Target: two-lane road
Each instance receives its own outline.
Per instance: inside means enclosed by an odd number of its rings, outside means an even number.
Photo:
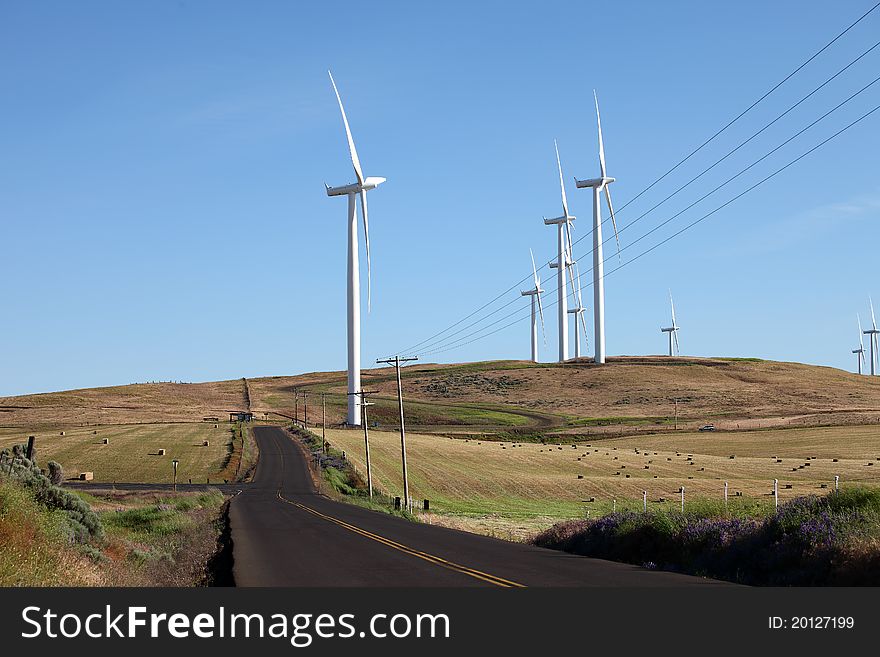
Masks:
[[[279,427],[258,427],[253,430],[261,453],[254,482],[232,501],[230,512],[235,581],[238,586],[359,586],[450,587],[473,586],[700,586],[721,584],[710,580],[642,569],[629,565],[582,557],[415,522],[328,499],[316,492],[303,450]]]

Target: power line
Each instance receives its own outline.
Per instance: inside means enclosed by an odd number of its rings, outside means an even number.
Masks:
[[[621,248],[620,253],[630,248],[697,205],[747,172],[772,155],[808,130],[880,81],[880,75],[872,81],[861,88],[800,130],[753,162],[681,210],[666,219],[639,237],[633,242]],[[425,350],[447,342],[451,337],[477,325],[520,300],[516,298],[501,306],[485,317],[469,324],[443,339],[427,343]],[[632,226],[645,216],[645,213],[622,228],[620,232]],[[492,326],[512,315],[508,314],[487,326]],[[580,277],[593,270],[591,266],[584,272],[580,273]],[[586,235],[573,242],[574,245],[588,236]],[[572,285],[572,295],[574,292],[574,285]],[[552,307],[556,302],[547,306]],[[610,241],[611,237],[604,241]]]
[[[719,136],[779,88],[851,30],[880,6],[880,1],[874,5],[817,51],[808,58],[744,110],[658,178],[618,209],[618,214],[636,200],[646,193]],[[466,321],[490,306],[530,278],[526,276],[488,302],[444,329],[402,351],[402,353],[411,353]],[[875,45],[808,95],[764,128],[765,129],[793,109],[807,98],[836,77],[876,47]],[[543,270],[552,260],[545,262],[538,270]],[[744,143],[725,156],[722,160],[740,148]],[[503,309],[506,305],[492,312],[489,316]],[[697,179],[709,170],[708,168],[697,177]],[[655,207],[651,211],[670,198],[670,196]],[[677,191],[673,195],[691,183],[693,180]],[[575,243],[579,242],[583,238],[579,238]],[[756,136],[764,129],[752,137]],[[717,162],[710,169],[715,166]]]
[[[781,167],[714,209],[627,261],[622,263],[604,275],[607,276],[638,260],[692,228],[784,171],[879,110],[879,104],[824,140]],[[495,334],[528,318],[523,316],[488,333],[483,334],[468,340],[464,338],[449,345],[424,352],[419,355],[424,356],[457,349]],[[548,309],[557,303],[553,301],[547,305]],[[586,284],[592,286],[592,280]],[[509,317],[517,313],[512,313],[506,317]],[[479,331],[471,335],[476,335]]]

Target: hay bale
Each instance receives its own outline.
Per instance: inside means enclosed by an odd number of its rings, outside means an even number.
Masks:
[[[203,446],[208,447],[206,446],[210,446],[210,441],[208,440],[204,440],[203,442]]]
[[[84,481],[92,481],[94,477],[93,472],[81,472],[79,475],[79,480]]]
[[[61,431],[60,434],[60,436],[65,436],[66,434],[66,432],[65,431]]]
[[[108,445],[109,443],[109,438],[103,438],[102,443],[103,444]]]
[[[166,451],[164,448],[160,448],[159,450],[158,448],[158,455],[160,456],[164,456],[166,455]]]

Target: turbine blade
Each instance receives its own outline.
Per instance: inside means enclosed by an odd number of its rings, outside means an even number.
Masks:
[[[599,160],[600,164],[600,170],[602,178],[606,177],[606,170],[604,148],[598,100],[596,92],[594,88],[594,97],[596,110],[598,131]]]
[[[543,342],[546,347],[546,334],[544,322],[543,308],[540,293],[536,293],[536,295],[541,323],[542,328]],[[537,288],[538,290],[541,288]]]
[[[556,152],[556,156],[560,181],[562,204],[564,216],[568,218],[569,214],[563,176],[557,142],[554,138],[554,144]]]
[[[672,295],[670,290],[669,294],[670,298],[671,308],[672,323],[672,327],[675,328],[676,326],[674,303]]]
[[[616,224],[609,187],[605,185],[603,187],[608,206],[616,241],[618,256],[619,260],[621,260],[619,236]]]
[[[585,348],[588,347],[587,327],[583,311],[578,313],[581,323],[583,330]]]
[[[859,344],[861,349],[864,349],[863,340],[863,332],[862,327],[860,321],[860,316],[857,312],[858,331],[859,335]]]
[[[577,275],[576,279],[577,287],[577,292],[578,308],[583,308],[582,295],[581,282],[581,278],[579,270],[579,266],[575,261],[575,270]]]
[[[680,355],[680,350],[679,343],[677,335],[677,331],[673,330],[675,331],[672,331],[673,334],[675,350],[676,354]]]
[[[371,311],[371,270],[370,247],[369,232],[366,190],[360,190],[361,207],[365,238],[365,246],[367,263],[368,285],[368,313]]]
[[[872,300],[870,296],[869,297],[869,301],[871,313],[872,325],[872,327],[875,331],[877,328],[874,312]]]
[[[572,241],[571,230],[571,223],[568,221],[565,222],[566,228],[566,240],[567,242],[565,251],[566,251],[567,256],[566,256],[569,262],[573,261]],[[565,264],[568,265],[568,263]]]
[[[336,95],[341,113],[347,138],[351,159],[357,179],[360,185],[364,183],[364,178],[359,160],[352,135],[340,95],[336,86],[331,72],[328,71],[334,91]]]
[[[530,249],[530,254],[533,267],[533,278],[536,290],[540,290],[540,280],[539,280],[536,267],[532,250]]]

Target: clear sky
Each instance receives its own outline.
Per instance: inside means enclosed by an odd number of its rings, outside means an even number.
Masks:
[[[0,395],[156,380],[196,381],[345,368],[345,199],[326,197],[323,184],[343,185],[354,180],[327,68],[334,70],[366,173],[389,181],[370,195],[373,311],[363,314],[363,364],[415,344],[461,318],[530,273],[529,247],[541,264],[553,258],[556,234],[540,218],[561,213],[553,141],[558,138],[577,238],[587,235],[591,197],[571,181],[598,175],[592,89],[598,90],[619,225],[633,220],[828,78],[880,38],[880,8],[662,183],[627,207],[623,205],[867,10],[874,0],[819,2],[413,2],[0,2],[0,220],[3,242]],[[660,354],[666,347],[659,326],[668,322],[667,289],[674,293],[683,353],[793,360],[853,369],[857,311],[865,324],[869,293],[880,303],[880,176],[880,111],[791,168],[687,232],[606,278],[608,354]],[[723,163],[620,235],[624,247],[805,126],[877,76],[880,71],[880,47]],[[880,103],[878,83],[734,182],[623,253],[624,262],[717,206]],[[482,340],[431,357],[446,361],[529,357],[527,320]],[[556,314],[548,309],[545,360],[555,359]],[[501,301],[517,300],[492,320],[529,303],[515,290]],[[605,246],[609,270],[619,263],[612,242]],[[574,250],[587,263],[586,238]]]

